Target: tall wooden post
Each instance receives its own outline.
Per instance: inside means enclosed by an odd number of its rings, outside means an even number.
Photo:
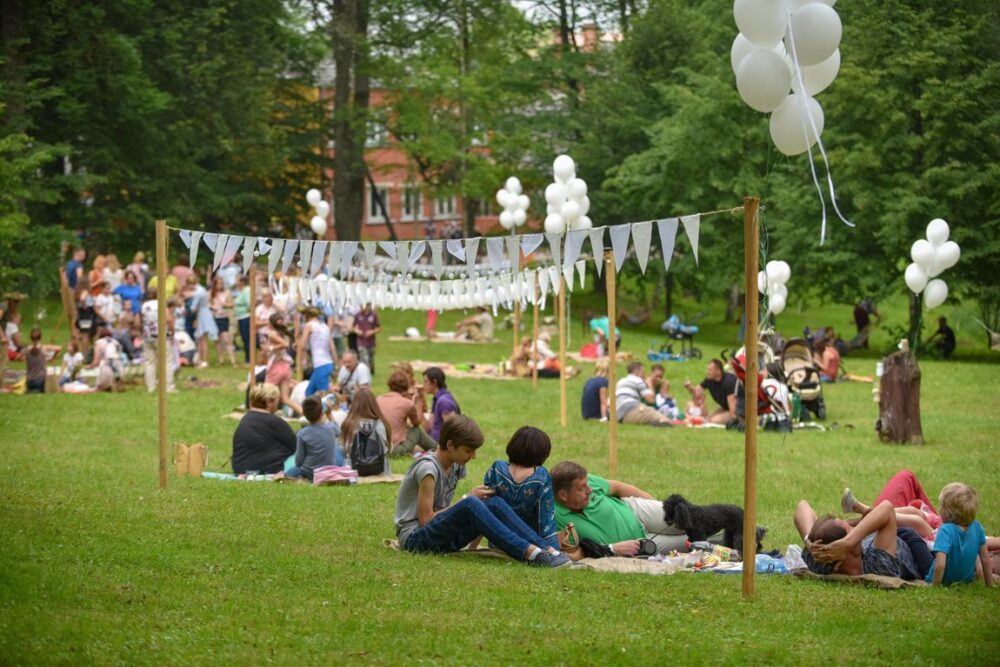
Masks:
[[[513,314],[513,324],[512,347],[512,360],[518,356],[519,350],[519,339],[520,317],[520,302],[515,299]]]
[[[539,302],[540,294],[538,274],[534,272],[533,324],[532,328],[533,334],[533,338],[532,351],[534,359],[532,366],[532,389],[537,391],[538,385],[537,350],[539,331],[539,326],[538,322],[539,316]]]
[[[301,322],[302,315],[297,308],[294,314],[294,322],[293,333],[294,341],[291,342],[295,347],[295,369],[294,376],[298,382],[304,380],[304,341],[301,340],[301,330],[304,328]],[[298,294],[295,301],[298,301]]]
[[[618,457],[617,453],[618,425],[616,410],[616,374],[617,344],[615,332],[616,317],[616,277],[614,251],[607,251],[603,259],[605,266],[607,300],[607,308],[609,327],[607,340],[608,364],[608,386],[609,408],[608,414],[609,430],[609,473],[611,477],[617,479],[618,471]]]
[[[756,546],[756,473],[757,441],[758,330],[758,287],[757,282],[759,245],[758,212],[759,198],[745,197],[744,202],[744,236],[746,345],[745,349],[746,371],[744,408],[745,418],[745,462],[744,483],[743,568],[742,593],[744,598],[751,598],[754,593]]]
[[[250,358],[249,365],[250,376],[249,381],[249,386],[252,390],[255,384],[256,373],[255,370],[257,355],[257,325],[255,310],[256,312],[256,289],[257,277],[255,268],[252,264],[249,273],[250,297],[250,330],[249,353]]]
[[[164,490],[167,485],[167,458],[168,452],[167,435],[167,375],[168,371],[167,354],[167,291],[166,287],[167,275],[167,235],[166,220],[156,220],[156,239],[157,305],[157,376],[159,471],[159,487]]]
[[[560,374],[560,423],[562,427],[566,427],[568,423],[567,415],[566,372],[566,286],[565,276],[560,276],[559,283],[558,307],[559,329],[559,352]]]

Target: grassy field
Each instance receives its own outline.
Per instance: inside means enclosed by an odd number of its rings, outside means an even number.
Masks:
[[[171,477],[167,491],[157,490],[156,398],[137,387],[125,393],[82,396],[0,396],[0,442],[4,454],[0,479],[0,664],[428,663],[433,664],[642,664],[672,662],[700,664],[841,663],[996,664],[1000,649],[1000,592],[977,586],[889,592],[766,576],[758,576],[756,600],[741,602],[739,577],[701,574],[654,577],[529,569],[514,563],[409,555],[386,550],[381,543],[391,536],[396,487],[317,488],[261,483],[234,483]],[[886,478],[903,466],[916,471],[934,498],[944,483],[960,479],[981,490],[980,519],[990,533],[1000,532],[1000,384],[994,364],[922,361],[924,447],[883,446],[874,435],[871,384],[839,384],[825,388],[831,431],[760,436],[758,521],[769,528],[766,548],[782,548],[798,539],[790,519],[798,498],[834,511],[842,488],[850,484],[861,498],[872,498]],[[607,474],[607,426],[577,419],[583,371],[569,386],[569,427],[558,426],[558,382],[544,380],[536,393],[527,382],[449,381],[465,412],[480,421],[488,441],[470,468],[469,487],[503,451],[508,436],[523,423],[545,428],[555,442],[550,464],[571,457],[599,474]],[[727,432],[620,428],[620,477],[662,497],[677,491],[697,502],[742,502],[743,437]],[[240,372],[228,368],[181,372],[180,392],[169,397],[170,441],[205,442],[211,448],[210,469],[220,469],[228,456],[235,422],[221,417],[240,401]],[[376,384],[383,387],[390,362],[406,358],[494,363],[510,351],[509,341],[483,347],[389,343],[380,343]],[[733,345],[736,328],[708,317],[698,343],[708,354]],[[676,385],[702,376],[703,362],[668,363],[666,376]],[[809,322],[847,327],[849,306],[810,310]],[[382,313],[387,334],[422,325],[422,314]],[[642,354],[656,332],[625,330],[625,349]],[[863,360],[847,359],[853,372],[872,373],[876,350]],[[962,332],[962,347],[982,355],[981,336]],[[780,323],[788,330],[799,330],[808,318],[789,312]],[[222,383],[215,389],[189,388],[193,374]],[[580,346],[581,325],[573,323],[573,347]],[[890,345],[887,336],[878,336],[875,347]]]

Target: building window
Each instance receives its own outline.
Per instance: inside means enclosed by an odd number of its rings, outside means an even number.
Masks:
[[[388,142],[388,133],[384,124],[375,120],[368,120],[366,127],[366,137],[365,144],[366,148],[373,148],[386,146]]]
[[[440,197],[435,200],[434,213],[434,217],[446,219],[454,216],[455,206],[455,197]]]
[[[380,223],[386,222],[384,217],[382,208],[379,204],[378,197],[373,196],[373,190],[368,187],[368,215],[367,220],[369,224]],[[390,205],[388,188],[383,187],[378,187],[377,191],[381,196],[382,202],[388,211]]]
[[[404,188],[403,197],[403,204],[402,219],[410,221],[417,220],[422,217],[422,199],[420,189],[416,186],[411,185]]]

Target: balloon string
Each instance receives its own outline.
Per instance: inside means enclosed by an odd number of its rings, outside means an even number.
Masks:
[[[841,221],[852,228],[856,226],[843,215],[837,204],[834,184],[827,154],[814,118],[808,109],[806,102],[808,96],[796,50],[791,18],[791,11],[786,9],[787,30],[793,64],[794,73],[799,86],[798,94],[802,102],[799,106],[800,116],[803,120],[803,133],[807,149],[812,177],[820,198],[822,212],[821,235],[820,246],[825,243],[827,216],[825,200],[817,174],[807,129],[812,128],[816,140],[816,144],[823,160],[831,198],[832,207]]]

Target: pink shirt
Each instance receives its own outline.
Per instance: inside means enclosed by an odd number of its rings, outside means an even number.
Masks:
[[[410,424],[415,426],[420,424],[421,418],[420,413],[413,401],[395,391],[378,396],[376,401],[390,429],[392,445],[397,445],[405,440],[408,428],[407,420]]]

